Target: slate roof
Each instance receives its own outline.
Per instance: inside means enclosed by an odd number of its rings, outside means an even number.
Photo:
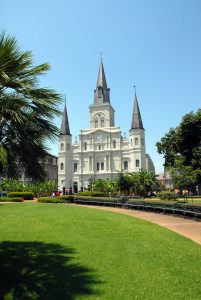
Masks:
[[[61,127],[60,131],[60,135],[71,135],[69,126],[68,117],[66,106],[66,102],[65,104],[63,113]]]
[[[107,86],[107,84],[104,69],[102,60],[99,67],[98,77],[96,86],[96,90],[94,92],[94,104],[97,103],[103,103],[107,102],[110,103],[110,90]],[[102,94],[102,96],[99,95]]]
[[[140,112],[138,103],[137,98],[137,97],[135,94],[134,105],[132,118],[131,129],[139,129],[137,128],[143,129],[143,125]]]

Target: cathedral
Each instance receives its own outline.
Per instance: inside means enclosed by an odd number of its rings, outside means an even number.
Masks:
[[[129,138],[123,137],[122,136],[120,127],[115,127],[115,112],[110,101],[110,90],[107,86],[103,63],[101,59],[99,69],[97,83],[94,92],[94,101],[89,107],[89,129],[80,129],[79,140],[73,144],[68,119],[67,109],[65,104],[61,125],[59,142],[58,165],[58,189],[62,191],[64,189],[71,189],[75,193],[84,190],[93,180],[98,179],[113,180],[121,172],[137,172],[142,169],[154,172],[154,166],[150,156],[146,154],[145,141],[145,132],[143,125],[136,94],[134,100],[133,112],[131,122],[131,127],[129,131]]]

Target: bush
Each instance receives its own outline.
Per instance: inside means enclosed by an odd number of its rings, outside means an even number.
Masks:
[[[175,200],[179,198],[179,195],[178,194],[174,192],[169,192],[165,191],[163,192],[157,193],[157,197],[158,197],[162,200]]]
[[[1,201],[4,202],[21,202],[22,200],[22,198],[20,197],[14,197],[10,198],[6,197],[0,197],[0,203]]]
[[[96,191],[93,192],[89,191],[85,191],[83,192],[79,192],[75,195],[78,196],[88,196],[91,197],[89,196],[96,197],[103,197],[106,195],[102,192]]]
[[[9,197],[7,198],[20,197],[22,198],[23,196],[25,200],[33,200],[34,196],[35,195],[31,192],[9,192],[7,196]]]
[[[73,201],[73,196],[61,196],[57,197],[40,197],[38,200],[38,202],[45,203],[68,203]]]
[[[55,198],[63,200],[66,202],[73,202],[74,197],[72,196],[74,195],[62,195]]]

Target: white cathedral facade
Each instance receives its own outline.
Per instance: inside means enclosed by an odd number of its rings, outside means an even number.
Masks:
[[[145,134],[136,95],[134,101],[133,113],[131,121],[131,127],[129,131],[129,138],[122,137],[121,131],[120,127],[115,127],[115,112],[110,102],[110,90],[107,85],[103,64],[102,60],[99,69],[96,88],[94,91],[94,102],[89,106],[90,120],[89,129],[84,129],[80,130],[79,141],[72,144],[72,136],[70,132],[66,104],[64,109],[61,126],[59,143],[58,164],[58,189],[71,188],[73,192],[81,191],[88,186],[90,182],[98,178],[111,180],[118,176],[119,172],[137,172],[142,169],[149,171],[154,171],[154,165],[148,154],[146,154],[145,141]]]

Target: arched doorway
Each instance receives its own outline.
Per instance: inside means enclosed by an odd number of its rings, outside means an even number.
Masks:
[[[78,184],[79,183],[75,182],[73,184],[73,192],[76,193],[78,192]]]

